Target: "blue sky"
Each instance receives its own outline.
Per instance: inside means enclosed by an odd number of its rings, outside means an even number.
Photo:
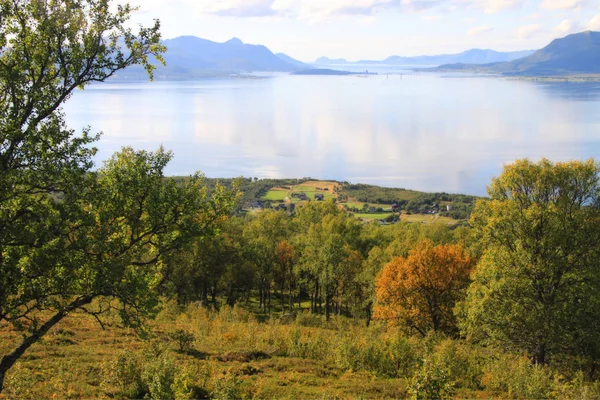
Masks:
[[[383,59],[391,55],[414,56],[424,54],[457,53],[472,48],[489,48],[501,51],[507,51],[542,48],[554,38],[585,30],[600,30],[600,0],[131,0],[130,4],[140,6],[131,23],[149,24],[153,18],[161,19],[163,38],[171,38],[183,35],[192,35],[220,42],[237,37],[248,43],[265,45],[275,52],[283,52],[302,61],[312,61],[321,56],[353,60],[364,59]]]

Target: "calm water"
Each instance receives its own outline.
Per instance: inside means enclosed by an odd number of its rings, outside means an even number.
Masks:
[[[65,108],[69,125],[77,129],[88,125],[104,134],[99,143],[98,162],[125,145],[154,150],[161,144],[174,151],[175,157],[167,170],[168,174],[184,175],[200,170],[210,177],[311,177],[432,191],[444,191],[483,195],[491,177],[499,174],[503,164],[526,157],[536,160],[543,156],[556,161],[600,157],[600,83],[540,83],[479,77],[447,77],[415,74],[364,77],[346,76],[295,76],[283,75],[262,79],[219,79],[188,82],[104,83],[76,93]]]

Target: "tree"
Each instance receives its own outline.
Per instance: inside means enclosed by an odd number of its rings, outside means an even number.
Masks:
[[[84,243],[82,231],[91,224],[84,204],[95,204],[92,198],[82,201],[79,195],[91,196],[88,185],[105,187],[88,172],[92,165],[91,157],[96,151],[88,146],[97,138],[86,130],[80,137],[66,127],[61,107],[76,88],[81,88],[92,82],[103,81],[129,65],[141,64],[152,77],[153,66],[148,62],[151,55],[161,62],[165,48],[160,43],[159,24],[134,32],[124,27],[133,9],[127,5],[110,12],[110,0],[33,1],[21,0],[0,0],[0,320],[29,330],[22,344],[0,361],[0,392],[5,372],[26,349],[69,312],[87,303],[90,293],[83,291],[74,296],[71,283],[86,279],[93,281],[87,268],[90,258],[100,256],[73,252]],[[43,322],[32,314],[37,311],[54,311],[51,318]],[[81,274],[73,276],[67,275],[66,271]]]
[[[476,269],[466,300],[460,307],[461,327],[464,333],[472,338],[500,344],[508,348],[527,352],[535,363],[546,363],[549,356],[568,353],[583,355],[597,360],[600,343],[598,338],[600,315],[600,197],[599,167],[591,160],[554,163],[544,159],[536,164],[524,159],[505,167],[501,175],[493,180],[488,190],[491,200],[477,202],[471,222],[483,245],[484,254]]]
[[[260,213],[244,227],[244,238],[246,245],[246,258],[252,262],[256,268],[259,290],[259,302],[263,312],[267,313],[270,306],[271,287],[274,279],[274,274],[277,268],[280,264],[280,258],[278,252],[278,246],[282,240],[286,239],[291,233],[289,221],[289,216],[285,213],[277,211],[268,211],[266,210]]]
[[[35,243],[9,246],[3,251],[1,312],[0,318],[23,332],[23,341],[0,359],[0,386],[6,372],[30,346],[38,340],[72,311],[81,310],[95,316],[101,324],[101,314],[116,307],[124,324],[139,328],[143,318],[151,314],[157,302],[157,292],[153,289],[162,281],[162,261],[164,256],[183,246],[193,238],[210,234],[213,222],[232,210],[236,194],[219,188],[210,197],[202,186],[201,176],[193,176],[183,184],[163,177],[163,170],[172,155],[162,150],[152,153],[126,148],[115,155],[97,173],[90,175],[90,181],[76,193],[67,193],[58,200],[46,197],[47,207],[41,208],[44,214],[35,214],[46,226],[40,231],[27,233]]]
[[[305,205],[299,218],[312,217],[316,222],[311,222],[306,232],[298,237],[297,247],[299,270],[313,285],[312,311],[315,312],[317,300],[325,300],[325,313],[327,320],[329,320],[334,300],[338,300],[336,306],[340,309],[340,295],[344,286],[348,288],[362,261],[361,255],[355,253],[355,242],[359,239],[361,227],[354,218],[331,207],[332,203],[316,207],[310,210],[304,210]],[[298,223],[307,223],[308,219]]]
[[[377,302],[374,312],[375,318],[386,320],[391,323],[400,323],[419,332],[424,337],[429,330],[440,331],[451,334],[456,332],[456,326],[453,311],[456,302],[461,299],[468,284],[469,276],[473,261],[460,245],[442,245],[434,246],[432,242],[426,239],[419,242],[414,249],[410,251],[408,257],[397,257],[385,266],[377,283],[376,296]]]

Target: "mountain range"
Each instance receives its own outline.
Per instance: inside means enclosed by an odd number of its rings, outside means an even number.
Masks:
[[[410,57],[392,56],[382,61],[363,60],[358,63],[367,64],[416,66],[440,66],[429,71],[450,71],[483,72],[507,75],[537,75],[541,76],[583,74],[600,74],[600,32],[587,31],[557,39],[541,50],[536,51],[500,52],[489,50],[473,49],[457,54]],[[163,41],[168,50],[164,56],[168,66],[156,68],[155,75],[157,79],[187,79],[212,76],[222,76],[257,71],[303,72],[308,71],[313,74],[325,65],[339,65],[342,69],[344,64],[355,64],[342,59],[330,59],[323,56],[311,66],[282,53],[274,54],[266,46],[246,44],[236,38],[220,43],[191,36],[183,36]],[[139,79],[145,76],[143,68],[136,66],[122,72],[118,77]]]
[[[154,75],[160,79],[183,79],[196,77],[228,75],[245,72],[260,71],[273,71],[292,72],[301,69],[308,69],[312,67],[282,53],[274,54],[265,46],[259,45],[245,44],[239,38],[234,38],[223,43],[219,43],[192,36],[183,36],[172,39],[164,40],[163,44],[168,48],[164,56],[167,66],[157,68]],[[144,76],[144,70],[136,65],[121,73],[120,78],[135,78]]]
[[[453,64],[457,63],[474,64],[481,64],[510,61],[531,55],[536,50],[530,50],[511,52],[499,52],[488,49],[472,49],[461,53],[455,54],[433,55],[428,55],[411,57],[395,56],[391,56],[382,61],[368,60],[363,60],[355,62],[350,62],[344,59],[330,59],[326,57],[321,57],[314,62],[315,65],[366,64],[374,64],[410,66],[438,66],[444,64]]]
[[[550,76],[573,75],[591,75],[600,74],[600,32],[586,31],[554,40],[547,46],[526,57],[508,62],[494,63],[480,65],[472,64],[455,64],[443,65],[433,70],[468,71],[493,73],[509,76]]]

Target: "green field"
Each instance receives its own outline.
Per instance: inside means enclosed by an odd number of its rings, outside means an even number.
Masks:
[[[284,201],[287,196],[288,198],[288,191],[282,190],[271,190],[267,192],[267,194],[261,197],[262,200],[279,201]]]
[[[362,219],[366,219],[379,220],[384,219],[393,214],[391,213],[356,213],[355,216]]]
[[[391,205],[386,204],[382,204],[366,203],[354,201],[349,201],[344,203],[347,207],[351,208],[355,208],[362,209],[362,208],[364,204],[368,204],[369,207],[381,208],[385,210],[391,208]]]
[[[405,222],[413,222],[428,223],[439,222],[444,223],[448,225],[455,225],[461,221],[450,218],[437,215],[433,215],[413,214],[409,215],[403,214],[401,220]]]

